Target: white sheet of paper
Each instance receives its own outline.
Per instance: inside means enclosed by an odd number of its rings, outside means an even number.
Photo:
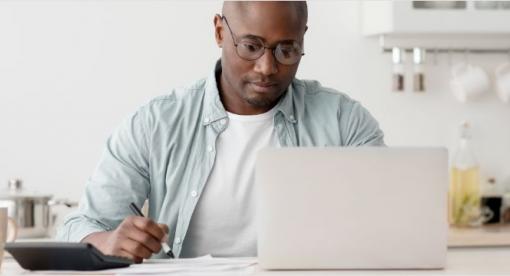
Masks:
[[[33,271],[32,273],[45,275],[49,274],[56,275],[127,275],[180,275],[184,276],[199,275],[223,276],[234,275],[249,275],[254,273],[257,262],[257,258],[213,258],[210,254],[203,257],[179,259],[149,259],[140,264],[134,264],[129,267],[123,268],[94,271]]]
[[[147,260],[141,264],[132,265],[128,268],[110,270],[118,275],[164,274],[167,275],[227,275],[231,274],[240,275],[248,275],[254,273],[257,262],[257,258],[214,258],[209,255],[196,258],[178,259],[155,259]]]

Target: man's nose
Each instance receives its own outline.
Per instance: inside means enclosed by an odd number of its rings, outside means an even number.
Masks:
[[[268,49],[266,48],[264,53],[261,57],[256,60],[254,70],[258,73],[266,76],[275,74],[278,72],[277,63],[277,62],[273,54],[273,53],[272,49]]]

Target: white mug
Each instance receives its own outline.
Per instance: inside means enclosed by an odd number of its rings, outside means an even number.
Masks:
[[[503,103],[508,103],[510,100],[510,62],[506,62],[497,67],[495,71],[495,78],[496,90],[497,94],[501,101],[505,102]]]
[[[5,243],[7,242],[11,242],[15,240],[17,235],[17,227],[16,223],[12,218],[8,217],[7,207],[0,207],[0,268],[3,259],[4,247]]]
[[[452,76],[450,83],[451,90],[458,100],[462,102],[466,102],[477,98],[488,91],[490,87],[490,80],[488,75],[483,68],[471,64],[465,63],[460,63],[454,65],[451,70]]]

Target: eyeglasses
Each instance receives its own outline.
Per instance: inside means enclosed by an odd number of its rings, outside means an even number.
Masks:
[[[297,63],[304,54],[301,46],[298,42],[294,41],[288,42],[279,42],[276,46],[272,47],[266,47],[261,39],[254,37],[244,37],[237,41],[236,37],[232,31],[230,27],[226,17],[222,16],[221,18],[225,21],[233,39],[233,43],[236,48],[237,55],[241,58],[246,60],[251,61],[255,60],[261,57],[265,53],[265,49],[271,49],[273,55],[278,62],[284,65],[293,65]]]

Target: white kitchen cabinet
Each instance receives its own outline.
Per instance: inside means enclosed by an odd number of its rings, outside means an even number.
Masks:
[[[510,1],[441,1],[362,1],[362,33],[367,36],[380,36],[382,48],[401,47],[415,47],[443,49],[496,50],[510,50]]]

